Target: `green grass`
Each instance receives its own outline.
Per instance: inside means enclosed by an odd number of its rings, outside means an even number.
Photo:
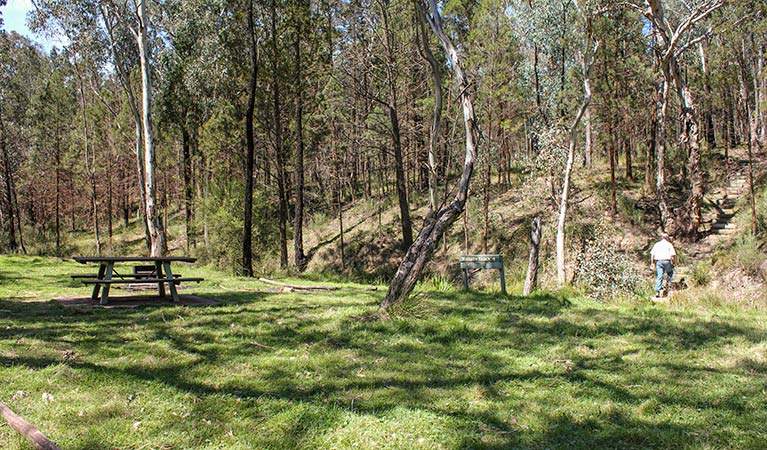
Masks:
[[[188,291],[221,301],[221,306],[198,308],[150,307],[132,309],[66,308],[48,300],[57,296],[88,294],[65,276],[83,267],[56,259],[1,256],[0,265],[0,400],[37,426],[64,449],[313,449],[692,448],[762,448],[767,440],[767,313],[685,309],[639,304],[616,306],[543,294],[528,299],[483,293],[443,292],[423,286],[427,315],[420,318],[370,322],[359,319],[374,310],[386,290],[370,291],[360,285],[342,284],[337,291],[299,294],[265,292],[265,285],[202,268],[184,267],[183,275],[204,276],[208,281]],[[0,424],[0,449],[29,449],[28,445],[8,426]]]

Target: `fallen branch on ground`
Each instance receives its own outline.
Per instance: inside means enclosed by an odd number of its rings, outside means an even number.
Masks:
[[[40,432],[38,428],[17,415],[9,408],[4,404],[0,402],[0,413],[2,416],[10,426],[22,435],[27,438],[34,447],[39,450],[60,450],[62,449]]]
[[[328,286],[320,286],[298,285],[290,284],[279,282],[262,277],[258,280],[264,283],[276,286],[297,290],[318,290],[329,291],[336,290],[336,287]]]

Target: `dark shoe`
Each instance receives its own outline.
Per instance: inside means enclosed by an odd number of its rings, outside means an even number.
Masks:
[[[655,293],[655,297],[659,297],[661,296],[659,291],[656,291]]]

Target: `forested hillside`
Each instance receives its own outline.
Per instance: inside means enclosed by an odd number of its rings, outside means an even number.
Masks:
[[[0,31],[0,239],[1,251],[46,255],[146,253],[194,255],[231,272],[248,276],[281,270],[318,272],[389,282],[412,243],[420,254],[418,236],[424,224],[438,223],[445,210],[455,206],[455,221],[435,245],[435,258],[425,271],[452,281],[457,275],[454,258],[460,253],[505,253],[512,278],[520,283],[527,268],[531,222],[538,216],[543,222],[541,283],[562,286],[601,270],[584,268],[593,254],[621,269],[646,264],[648,247],[661,230],[669,232],[687,255],[691,277],[706,278],[694,264],[715,257],[714,230],[736,224],[737,235],[726,239],[729,248],[754,248],[747,272],[762,282],[767,202],[761,177],[767,141],[767,4],[759,0],[613,0],[341,1],[280,0],[258,1],[170,1],[154,2],[36,0],[27,22],[41,37],[60,36],[66,44],[46,54],[41,46],[14,32]],[[470,186],[466,209],[460,192]]]

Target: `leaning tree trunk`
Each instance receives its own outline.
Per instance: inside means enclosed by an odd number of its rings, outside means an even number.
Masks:
[[[442,19],[435,0],[418,0],[427,2],[430,14],[426,15],[431,28],[438,38],[447,55],[460,92],[466,137],[465,146],[465,159],[457,193],[453,200],[435,212],[427,216],[423,228],[405,255],[390,285],[386,296],[380,305],[382,309],[390,308],[408,296],[420,277],[425,265],[431,257],[440,237],[459,217],[465,206],[468,194],[470,182],[477,154],[477,146],[479,133],[469,82],[463,70],[457,49],[443,30]]]

